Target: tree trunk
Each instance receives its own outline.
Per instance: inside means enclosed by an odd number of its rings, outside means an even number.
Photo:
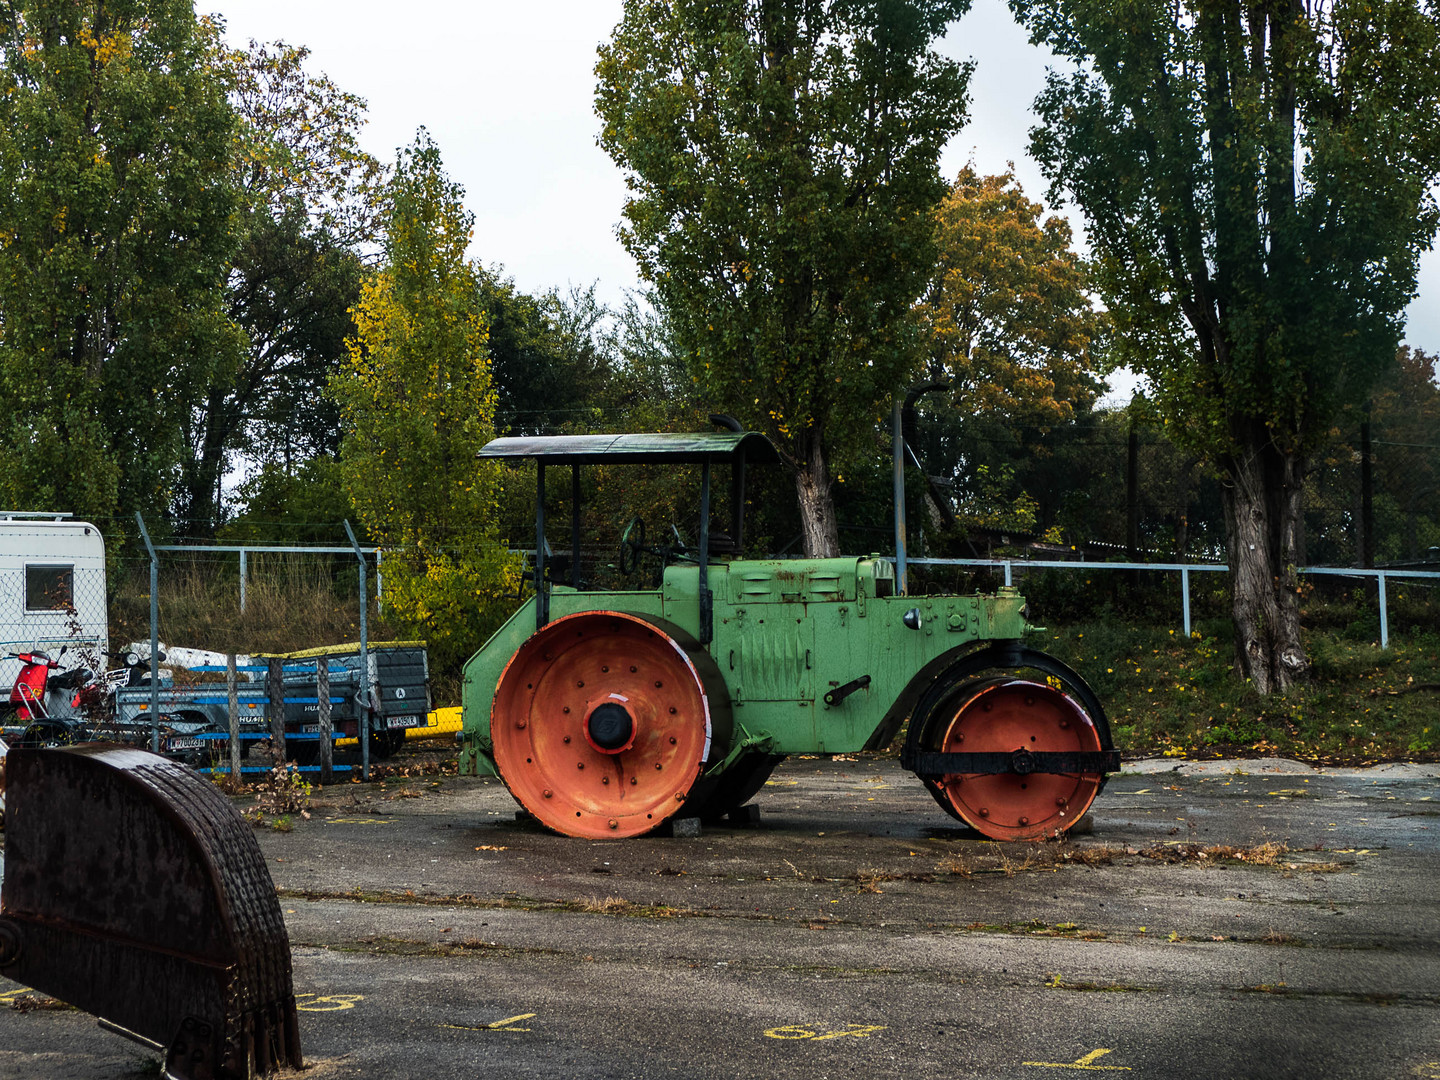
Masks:
[[[1223,498],[1232,591],[1232,611],[1235,629],[1237,667],[1262,696],[1283,691],[1307,678],[1309,666],[1300,636],[1296,549],[1303,508],[1304,459],[1298,454],[1282,452],[1266,439],[1263,430],[1251,440],[1248,454],[1223,462],[1226,475]]]
[[[835,557],[840,554],[832,488],[832,482],[824,449],[818,435],[812,434],[809,439],[809,452],[804,459],[795,461],[795,480],[800,513],[803,550],[806,557]]]

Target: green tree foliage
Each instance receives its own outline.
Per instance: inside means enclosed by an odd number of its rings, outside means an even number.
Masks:
[[[463,209],[463,190],[446,176],[438,149],[423,128],[414,143],[400,154],[389,186],[383,269],[365,282],[355,314],[356,332],[341,372],[330,383],[347,425],[340,462],[345,489],[370,539],[385,549],[385,592],[388,617],[428,639],[438,667],[452,668],[472,652],[508,612],[507,595],[516,592],[517,570],[494,536],[498,470],[476,460],[476,453],[492,436],[495,404],[477,270],[465,259],[473,217]]]
[[[514,435],[554,434],[592,419],[592,410],[606,389],[611,357],[596,332],[607,313],[595,297],[595,288],[573,289],[567,298],[553,290],[535,298],[519,291],[512,281],[485,271],[479,273],[480,300],[489,328],[488,348],[497,396],[495,426],[499,432]]]
[[[177,513],[200,532],[212,530],[223,516],[219,484],[241,451],[250,462],[290,470],[314,456],[337,454],[340,430],[337,406],[321,392],[345,353],[344,340],[355,328],[348,312],[358,298],[362,267],[359,253],[377,241],[381,166],[357,145],[366,103],[304,68],[308,50],[280,43],[252,43],[243,51],[217,46],[213,61],[225,77],[237,119],[231,180],[240,197],[235,223],[239,244],[227,281],[226,302],[230,316],[245,333],[248,348],[216,371],[190,421],[189,448],[177,501]]]
[[[1102,295],[1116,322],[1124,359],[1147,376],[1171,437],[1206,457],[1223,475],[1238,666],[1262,694],[1284,689],[1307,675],[1308,662],[1300,639],[1295,567],[1306,465],[1345,403],[1360,400],[1395,356],[1404,307],[1415,292],[1416,258],[1436,230],[1437,207],[1428,190],[1440,177],[1440,23],[1427,0],[1336,0],[1308,5],[1286,0],[1250,6],[1153,0],[1010,0],[1034,37],[1076,64],[1072,73],[1053,72],[1037,106],[1044,125],[1033,133],[1033,149],[1055,190],[1069,190],[1086,215]]]
[[[1399,350],[1396,364],[1376,382],[1366,403],[1346,409],[1337,420],[1331,439],[1315,456],[1315,466],[1307,477],[1304,561],[1312,565],[1362,565],[1362,429],[1368,405],[1371,435],[1373,526],[1373,564],[1382,566],[1428,558],[1428,548],[1440,545],[1440,407],[1440,389],[1434,356],[1407,346]]]
[[[229,175],[233,119],[221,82],[205,60],[215,29],[197,24],[190,0],[17,0],[0,11],[0,350],[0,382],[7,406],[0,427],[0,497],[7,505],[102,516],[121,510],[165,507],[184,451],[185,427],[214,371],[234,362],[241,338],[223,310],[221,287],[234,241],[229,224],[235,201]]]
[[[287,544],[346,545],[348,541],[342,523],[354,514],[345,491],[340,463],[325,454],[287,465],[264,464],[245,478],[238,487],[237,498],[245,511],[227,522],[217,535],[229,544],[258,544],[282,542]]]
[[[603,124],[601,144],[626,171],[630,190],[621,238],[651,285],[709,402],[772,435],[794,474],[806,553],[816,555],[839,553],[832,487],[837,453],[862,443],[917,360],[912,309],[933,264],[934,240],[929,212],[945,191],[936,163],[942,146],[963,124],[969,67],[937,56],[930,45],[968,6],[968,0],[742,0],[627,0],[622,21],[600,53],[596,102]]]
[[[1421,350],[1402,346],[1395,366],[1382,378],[1372,391],[1372,419],[1375,486],[1388,511],[1389,525],[1376,539],[1377,561],[1418,560],[1432,547],[1440,547],[1440,436],[1440,359]]]

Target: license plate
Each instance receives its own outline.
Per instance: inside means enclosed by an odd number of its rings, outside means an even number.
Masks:
[[[203,743],[201,739],[193,737],[173,737],[167,740],[167,748],[171,751],[197,749],[201,747]]]
[[[386,727],[392,730],[416,727],[421,725],[421,718],[417,715],[403,715],[401,716],[392,716],[386,718]]]

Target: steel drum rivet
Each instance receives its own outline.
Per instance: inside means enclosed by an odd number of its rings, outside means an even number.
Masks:
[[[571,710],[569,706],[565,706],[561,708],[563,714],[569,714]]]
[[[543,797],[547,799],[553,797],[553,792],[549,789],[545,789],[543,792]]]
[[[638,670],[637,666],[631,665],[629,669],[631,673],[636,673]]]
[[[516,721],[516,727],[519,729],[523,729],[527,727],[527,722],[524,718]]]
[[[683,802],[685,798],[685,794],[682,792],[677,792],[675,796],[676,800]]]
[[[1056,805],[1063,808],[1067,805],[1067,799],[1063,797],[1057,797],[1055,801],[1056,801]]]
[[[632,776],[629,782],[633,785],[637,785],[638,781],[636,777]]]
[[[674,716],[677,712],[676,707],[669,707],[669,713]]]
[[[610,782],[610,777],[602,777],[602,784],[608,785]]]
[[[581,770],[583,770],[585,766],[583,762],[579,762],[578,764],[577,762],[577,768]]]
[[[618,828],[618,821],[615,819],[609,819],[608,823],[609,829],[614,829]]]
[[[1067,729],[1070,725],[1068,720],[1061,719],[1059,726],[1063,729]]]
[[[579,680],[581,681],[577,681],[577,687],[581,687],[583,688],[585,684],[583,680]]]
[[[669,743],[676,746],[677,740],[673,735],[669,739]]]
[[[1019,819],[1019,824],[1024,826],[1029,824],[1029,818],[1025,816],[1021,816]]]
[[[604,673],[608,673],[610,671],[609,670],[608,666],[602,666],[601,670],[603,674]]]
[[[657,688],[661,688],[663,685],[662,681],[656,680],[653,685]]]
[[[1024,699],[1026,706],[1033,706],[1035,702],[1033,695],[1027,695]]]
[[[988,808],[982,808],[978,811],[981,817],[987,817],[988,819],[989,813]]]

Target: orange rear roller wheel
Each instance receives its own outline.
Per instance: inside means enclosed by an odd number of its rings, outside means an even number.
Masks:
[[[932,747],[944,753],[1001,754],[1060,752],[1065,753],[1099,752],[1103,744],[1094,722],[1070,696],[1045,683],[1006,677],[978,680],[965,686],[946,708],[947,717],[936,717]],[[931,787],[946,809],[973,828],[994,839],[1030,840],[1059,835],[1087,812],[1103,782],[1102,773],[1050,773],[1035,771],[988,774],[957,773],[941,777]]]
[[[636,836],[653,829],[682,809],[710,754],[713,732],[710,695],[700,674],[681,643],[663,629],[637,616],[602,610],[565,616],[547,625],[521,645],[501,676],[492,705],[491,732],[494,756],[500,775],[518,802],[545,825],[565,835],[594,838]]]

